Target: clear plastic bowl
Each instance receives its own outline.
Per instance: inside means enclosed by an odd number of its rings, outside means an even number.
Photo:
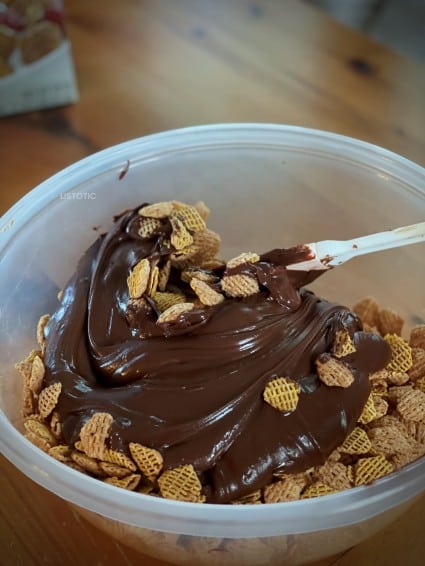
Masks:
[[[73,165],[44,182],[18,202],[2,219],[0,233],[0,447],[3,454],[30,478],[77,507],[80,513],[94,524],[130,546],[173,563],[203,565],[300,564],[337,553],[365,539],[400,515],[424,489],[425,465],[424,458],[374,483],[317,499],[265,505],[228,506],[184,503],[128,492],[83,475],[50,458],[22,437],[20,419],[21,379],[13,367],[35,344],[34,328],[39,316],[54,308],[57,293],[74,270],[78,258],[117,212],[138,204],[172,198],[192,202],[202,199],[212,208],[211,227],[222,233],[224,258],[246,250],[264,251],[279,246],[329,239],[344,239],[425,220],[425,170],[401,157],[372,145],[337,135],[295,127],[231,124],[183,129],[134,140],[100,152]],[[424,318],[425,300],[423,246],[417,245],[355,259],[318,280],[312,287],[327,298],[349,304],[368,294],[377,296],[382,304],[399,310],[410,325]]]

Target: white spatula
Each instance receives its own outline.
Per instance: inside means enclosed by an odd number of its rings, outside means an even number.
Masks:
[[[297,263],[286,266],[288,270],[301,270],[305,271],[329,269],[333,267],[338,266],[351,259],[358,256],[383,250],[425,241],[425,221],[417,224],[406,226],[383,232],[344,241],[328,240],[315,243],[305,244],[311,250],[311,259]]]

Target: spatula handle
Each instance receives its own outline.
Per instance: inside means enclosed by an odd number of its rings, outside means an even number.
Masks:
[[[417,224],[406,226],[383,232],[357,238],[345,241],[329,240],[316,243],[307,244],[315,256],[310,260],[287,266],[287,269],[298,270],[305,270],[324,269],[334,267],[340,265],[348,260],[361,255],[421,242],[425,242],[425,221]]]

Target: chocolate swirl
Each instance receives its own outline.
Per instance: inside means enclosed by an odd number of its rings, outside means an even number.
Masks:
[[[379,336],[363,332],[359,319],[345,307],[322,300],[300,286],[316,277],[319,273],[287,272],[285,266],[303,256],[303,248],[265,253],[258,263],[242,266],[239,270],[254,270],[261,284],[261,293],[244,299],[228,299],[216,306],[195,309],[183,314],[173,325],[157,325],[155,310],[148,308],[129,318],[126,278],[133,266],[144,257],[160,259],[171,253],[166,245],[167,227],[150,241],[137,236],[137,210],[119,216],[109,233],[99,238],[82,257],[75,273],[64,289],[60,304],[49,322],[45,356],[45,384],[62,382],[62,392],[57,407],[62,425],[63,440],[71,445],[77,440],[82,426],[95,412],[108,412],[114,417],[110,438],[111,448],[128,453],[128,443],[135,442],[155,448],[163,454],[165,469],[192,463],[201,478],[208,501],[222,503],[239,497],[267,484],[275,472],[298,472],[323,462],[354,427],[369,394],[368,374],[385,366],[389,358],[389,348]],[[321,354],[330,351],[337,330],[348,329],[357,351],[344,359],[356,378],[349,388],[329,387],[320,382],[315,372],[314,360]],[[262,394],[268,380],[278,376],[287,376],[300,383],[301,391],[297,409],[291,413],[282,413],[265,403]]]

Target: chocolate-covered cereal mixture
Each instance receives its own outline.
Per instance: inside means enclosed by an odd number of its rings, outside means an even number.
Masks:
[[[260,253],[248,251],[226,262],[219,257],[220,237],[205,224],[209,211],[203,202],[192,205],[173,201],[139,206],[118,216],[111,229],[87,250],[60,295],[56,311],[41,318],[37,331],[39,347],[17,366],[24,380],[23,415],[27,438],[62,463],[118,487],[173,499],[202,503],[265,504],[320,496],[372,482],[425,454],[425,325],[412,329],[409,342],[402,337],[403,319],[391,309],[382,307],[370,296],[350,309],[319,298],[305,287],[322,273],[288,270],[286,266],[309,259],[303,246]]]

